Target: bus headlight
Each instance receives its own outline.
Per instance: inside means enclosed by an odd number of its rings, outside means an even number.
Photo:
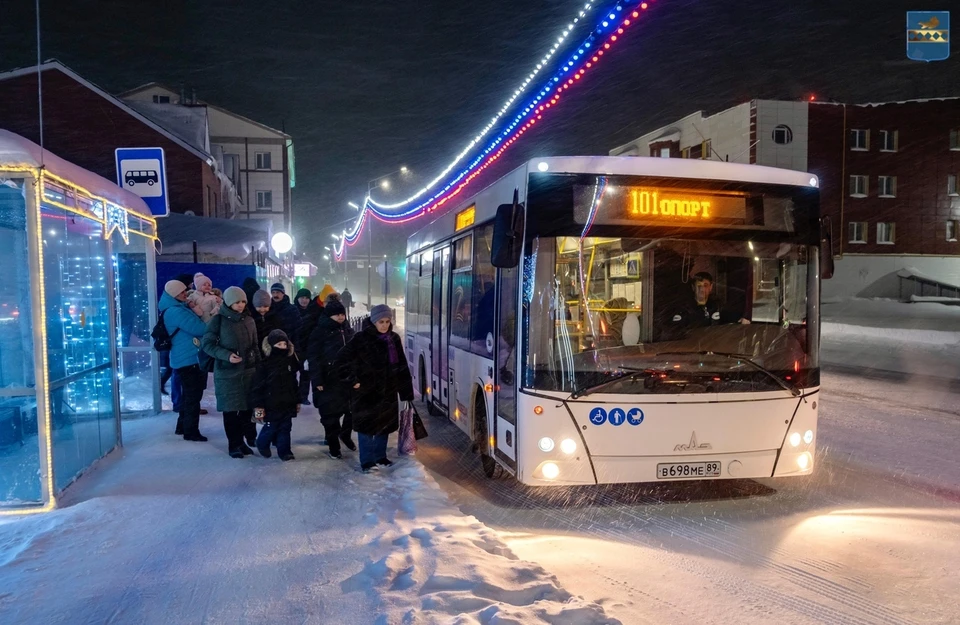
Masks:
[[[560,448],[562,452],[569,455],[575,453],[577,447],[576,442],[568,438],[561,441]]]
[[[544,452],[549,452],[553,450],[555,446],[553,439],[548,437],[544,437],[539,440],[538,445],[539,449]]]
[[[557,478],[560,472],[558,465],[552,462],[548,462],[542,466],[542,472],[545,478],[551,480]]]
[[[789,437],[789,442],[792,447],[798,447],[801,442],[801,434],[797,432],[793,432]]]
[[[812,464],[812,457],[810,452],[804,452],[797,457],[797,463],[800,470],[807,470]]]
[[[813,440],[814,434],[812,430],[808,430],[804,433],[803,437],[803,441],[807,444],[811,444]]]

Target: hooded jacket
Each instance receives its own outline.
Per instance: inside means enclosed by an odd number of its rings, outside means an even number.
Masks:
[[[302,360],[307,360],[308,349],[312,333],[317,324],[320,317],[324,316],[322,307],[312,298],[306,308],[301,308],[298,303],[296,306],[301,319],[301,329],[298,337],[294,337],[298,357]]]
[[[343,384],[335,368],[335,362],[338,354],[354,336],[355,332],[346,322],[342,324],[338,323],[325,314],[321,314],[310,337],[307,354],[313,389],[314,404],[322,415],[320,419],[338,417],[349,411],[349,390]],[[323,391],[318,391],[316,387],[323,387]]]
[[[413,401],[412,378],[400,337],[390,329],[387,334],[388,338],[383,339],[368,317],[363,322],[362,331],[356,334],[338,354],[335,363],[336,370],[350,393],[350,407],[353,418],[354,429],[359,433],[372,436],[387,434],[397,431],[399,427],[399,400]],[[387,340],[391,341],[397,354],[398,363],[390,364]],[[361,385],[353,390],[353,384]]]
[[[250,396],[250,404],[252,408],[264,408],[267,422],[272,421],[271,417],[284,418],[296,415],[296,409],[299,402],[299,389],[297,379],[299,364],[293,343],[288,341],[288,350],[276,350],[265,338],[262,342],[262,350],[264,357],[258,365],[252,384]]]
[[[248,398],[253,376],[260,357],[257,340],[257,333],[254,321],[246,312],[238,313],[224,304],[210,322],[203,337],[202,346],[205,352],[215,359],[214,372],[214,379],[218,410],[222,412],[242,411],[250,409]],[[230,354],[236,354],[244,358],[242,363],[230,363]]]
[[[170,367],[176,369],[198,364],[198,356],[200,344],[200,339],[206,331],[206,324],[184,303],[164,292],[160,300],[158,307],[163,314],[163,321],[168,333],[172,336],[172,347],[170,353]]]

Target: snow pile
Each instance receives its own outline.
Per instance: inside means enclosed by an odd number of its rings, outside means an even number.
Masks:
[[[381,622],[491,624],[506,623],[620,623],[606,617],[601,606],[574,597],[559,587],[557,580],[538,565],[519,561],[498,535],[471,516],[466,516],[453,508],[440,488],[419,463],[405,460],[386,478],[386,492],[381,501],[367,512],[366,521],[376,526],[377,534],[371,542],[377,553],[388,552],[376,559],[369,559],[362,571],[341,584],[345,592],[357,591],[376,592],[398,620],[388,618]]]
[[[517,559],[498,534],[458,509],[415,458],[401,458],[395,465],[370,475],[359,474],[356,454],[348,451],[340,462],[325,455],[317,412],[307,409],[294,421],[294,463],[254,456],[239,461],[228,457],[219,414],[201,417],[201,431],[211,438],[209,443],[188,443],[173,435],[174,414],[123,422],[125,446],[82,477],[67,492],[60,509],[41,516],[0,519],[0,623],[122,622],[164,625],[183,622],[248,623],[426,624],[431,623],[489,624],[544,623],[567,625],[617,623],[598,605],[573,596],[540,566]]]

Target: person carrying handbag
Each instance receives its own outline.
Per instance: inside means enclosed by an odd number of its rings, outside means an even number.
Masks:
[[[379,465],[388,466],[393,464],[387,457],[387,443],[389,434],[398,431],[400,402],[406,410],[413,398],[412,379],[400,337],[392,331],[392,310],[384,304],[372,307],[370,316],[362,322],[362,331],[356,334],[337,355],[335,368],[350,391],[350,405],[354,428],[358,433],[361,468],[364,472],[370,472]]]

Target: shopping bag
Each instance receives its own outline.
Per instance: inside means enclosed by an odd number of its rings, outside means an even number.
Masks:
[[[412,406],[405,409],[401,410],[399,417],[398,444],[398,453],[401,455],[411,455],[416,453],[417,449],[417,445],[414,430],[414,416],[416,413]]]
[[[416,440],[420,440],[427,437],[428,433],[420,417],[415,408],[412,408],[412,427],[415,439]]]

